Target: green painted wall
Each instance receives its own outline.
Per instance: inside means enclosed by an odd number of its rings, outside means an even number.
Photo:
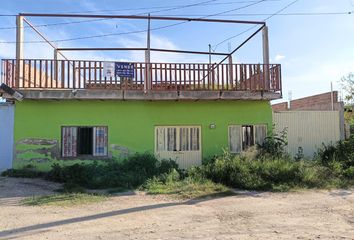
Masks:
[[[58,101],[50,100],[26,100],[15,104],[15,128],[16,158],[13,166],[18,168],[30,163],[36,165],[40,168],[46,169],[57,159],[49,153],[54,149],[58,150],[59,144],[42,146],[34,144],[28,144],[25,139],[47,139],[60,141],[61,131],[61,126],[108,126],[109,145],[114,144],[128,149],[132,152],[154,152],[154,125],[198,125],[202,127],[202,146],[203,158],[207,158],[216,154],[222,153],[222,148],[227,148],[228,142],[228,124],[268,124],[269,129],[272,125],[272,113],[270,103],[266,101],[201,101],[193,102],[157,101],[153,102],[143,101],[131,101],[67,100]],[[208,129],[211,123],[216,123],[216,129]],[[114,156],[118,156],[119,152],[110,149]],[[68,164],[72,161],[59,160]],[[45,148],[51,148],[47,152]]]

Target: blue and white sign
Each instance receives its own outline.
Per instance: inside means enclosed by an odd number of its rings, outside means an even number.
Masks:
[[[111,78],[115,77],[119,77],[134,78],[135,76],[135,70],[134,65],[133,63],[119,62],[104,62],[103,67],[103,71],[104,77]]]
[[[134,65],[133,63],[117,62],[115,64],[115,75],[119,77],[135,78],[134,77]]]

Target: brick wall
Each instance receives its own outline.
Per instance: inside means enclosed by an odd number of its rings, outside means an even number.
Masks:
[[[288,110],[288,103],[286,102],[282,102],[284,103],[280,103],[272,105],[272,110],[275,111],[284,111]]]
[[[290,109],[287,109],[287,103],[281,103],[272,105],[272,107],[273,111],[300,110],[321,110],[325,111],[328,110],[332,110],[331,96],[331,92],[327,92],[327,93],[320,94],[295,100],[290,101]],[[338,92],[334,90],[333,94],[334,110],[341,110],[342,103],[338,102]]]

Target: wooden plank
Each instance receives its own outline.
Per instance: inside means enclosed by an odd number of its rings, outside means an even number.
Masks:
[[[89,61],[88,64],[89,64],[88,67],[88,77],[90,82],[92,82],[92,73],[91,75],[92,70],[91,63],[93,62]],[[94,84],[96,84],[95,82]]]
[[[39,60],[39,86],[41,89],[42,85],[42,60]]]
[[[31,77],[32,65],[32,61],[30,60],[28,60],[28,69],[29,67],[28,72],[28,81],[30,82],[31,81]],[[25,82],[25,78],[24,80],[23,87],[26,87]],[[27,86],[29,86],[30,83],[29,82]]]
[[[70,61],[67,61],[67,88],[70,88]]]
[[[72,63],[72,70],[73,68],[72,74],[73,88],[74,90],[76,87],[76,68],[75,70],[76,66],[76,62],[75,59]]]
[[[48,82],[49,78],[48,77],[48,71],[49,73],[48,68],[48,60],[45,60],[45,88],[48,88],[48,84],[49,86]]]
[[[50,81],[50,88],[53,88],[53,79],[54,69],[52,68],[54,68],[53,64],[53,60],[51,60],[49,61],[50,65],[50,79],[49,77]]]
[[[16,79],[15,81],[16,75],[17,75],[15,71],[16,71],[15,64],[15,60],[12,60],[12,77],[11,75],[14,88],[15,87],[19,87],[17,86],[16,85]]]

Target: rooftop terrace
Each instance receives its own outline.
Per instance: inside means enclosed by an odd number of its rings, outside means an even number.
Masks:
[[[2,82],[24,94],[24,98],[86,98],[131,99],[216,99],[274,99],[279,98],[281,91],[281,67],[277,64],[215,64],[193,63],[116,63],[120,64],[129,64],[131,76],[107,76],[105,65],[109,62],[95,61],[63,60],[33,59],[23,59],[18,62],[13,59],[4,59],[2,63]]]
[[[153,16],[95,15],[71,14],[36,14],[30,13],[17,15],[16,42],[16,59],[2,59],[1,64],[1,82],[18,92],[26,99],[111,99],[134,100],[177,100],[190,99],[194,100],[213,99],[229,99],[236,100],[243,99],[262,100],[260,99],[271,100],[280,98],[282,93],[281,78],[281,65],[269,63],[268,29],[265,22],[214,19],[204,18],[177,18]],[[148,20],[147,39],[147,48],[59,48],[49,40],[24,17],[77,18],[96,18],[100,19],[109,18],[141,20]],[[262,25],[235,49],[227,53],[191,51],[168,49],[154,49],[150,47],[150,23],[152,21],[167,21],[238,24],[245,24]],[[140,50],[145,52],[145,62],[107,62],[91,60],[71,60],[63,55],[63,51],[107,51],[113,51]],[[38,34],[42,39],[54,49],[54,59],[28,59],[24,57],[24,23]],[[260,32],[262,32],[263,64],[233,64],[232,55],[251,39]],[[150,51],[169,52],[183,54],[209,54],[209,63],[162,63],[152,62],[150,58]],[[219,63],[211,63],[211,55],[219,55],[225,57]],[[1,95],[10,100],[13,96],[8,92],[0,91]]]

